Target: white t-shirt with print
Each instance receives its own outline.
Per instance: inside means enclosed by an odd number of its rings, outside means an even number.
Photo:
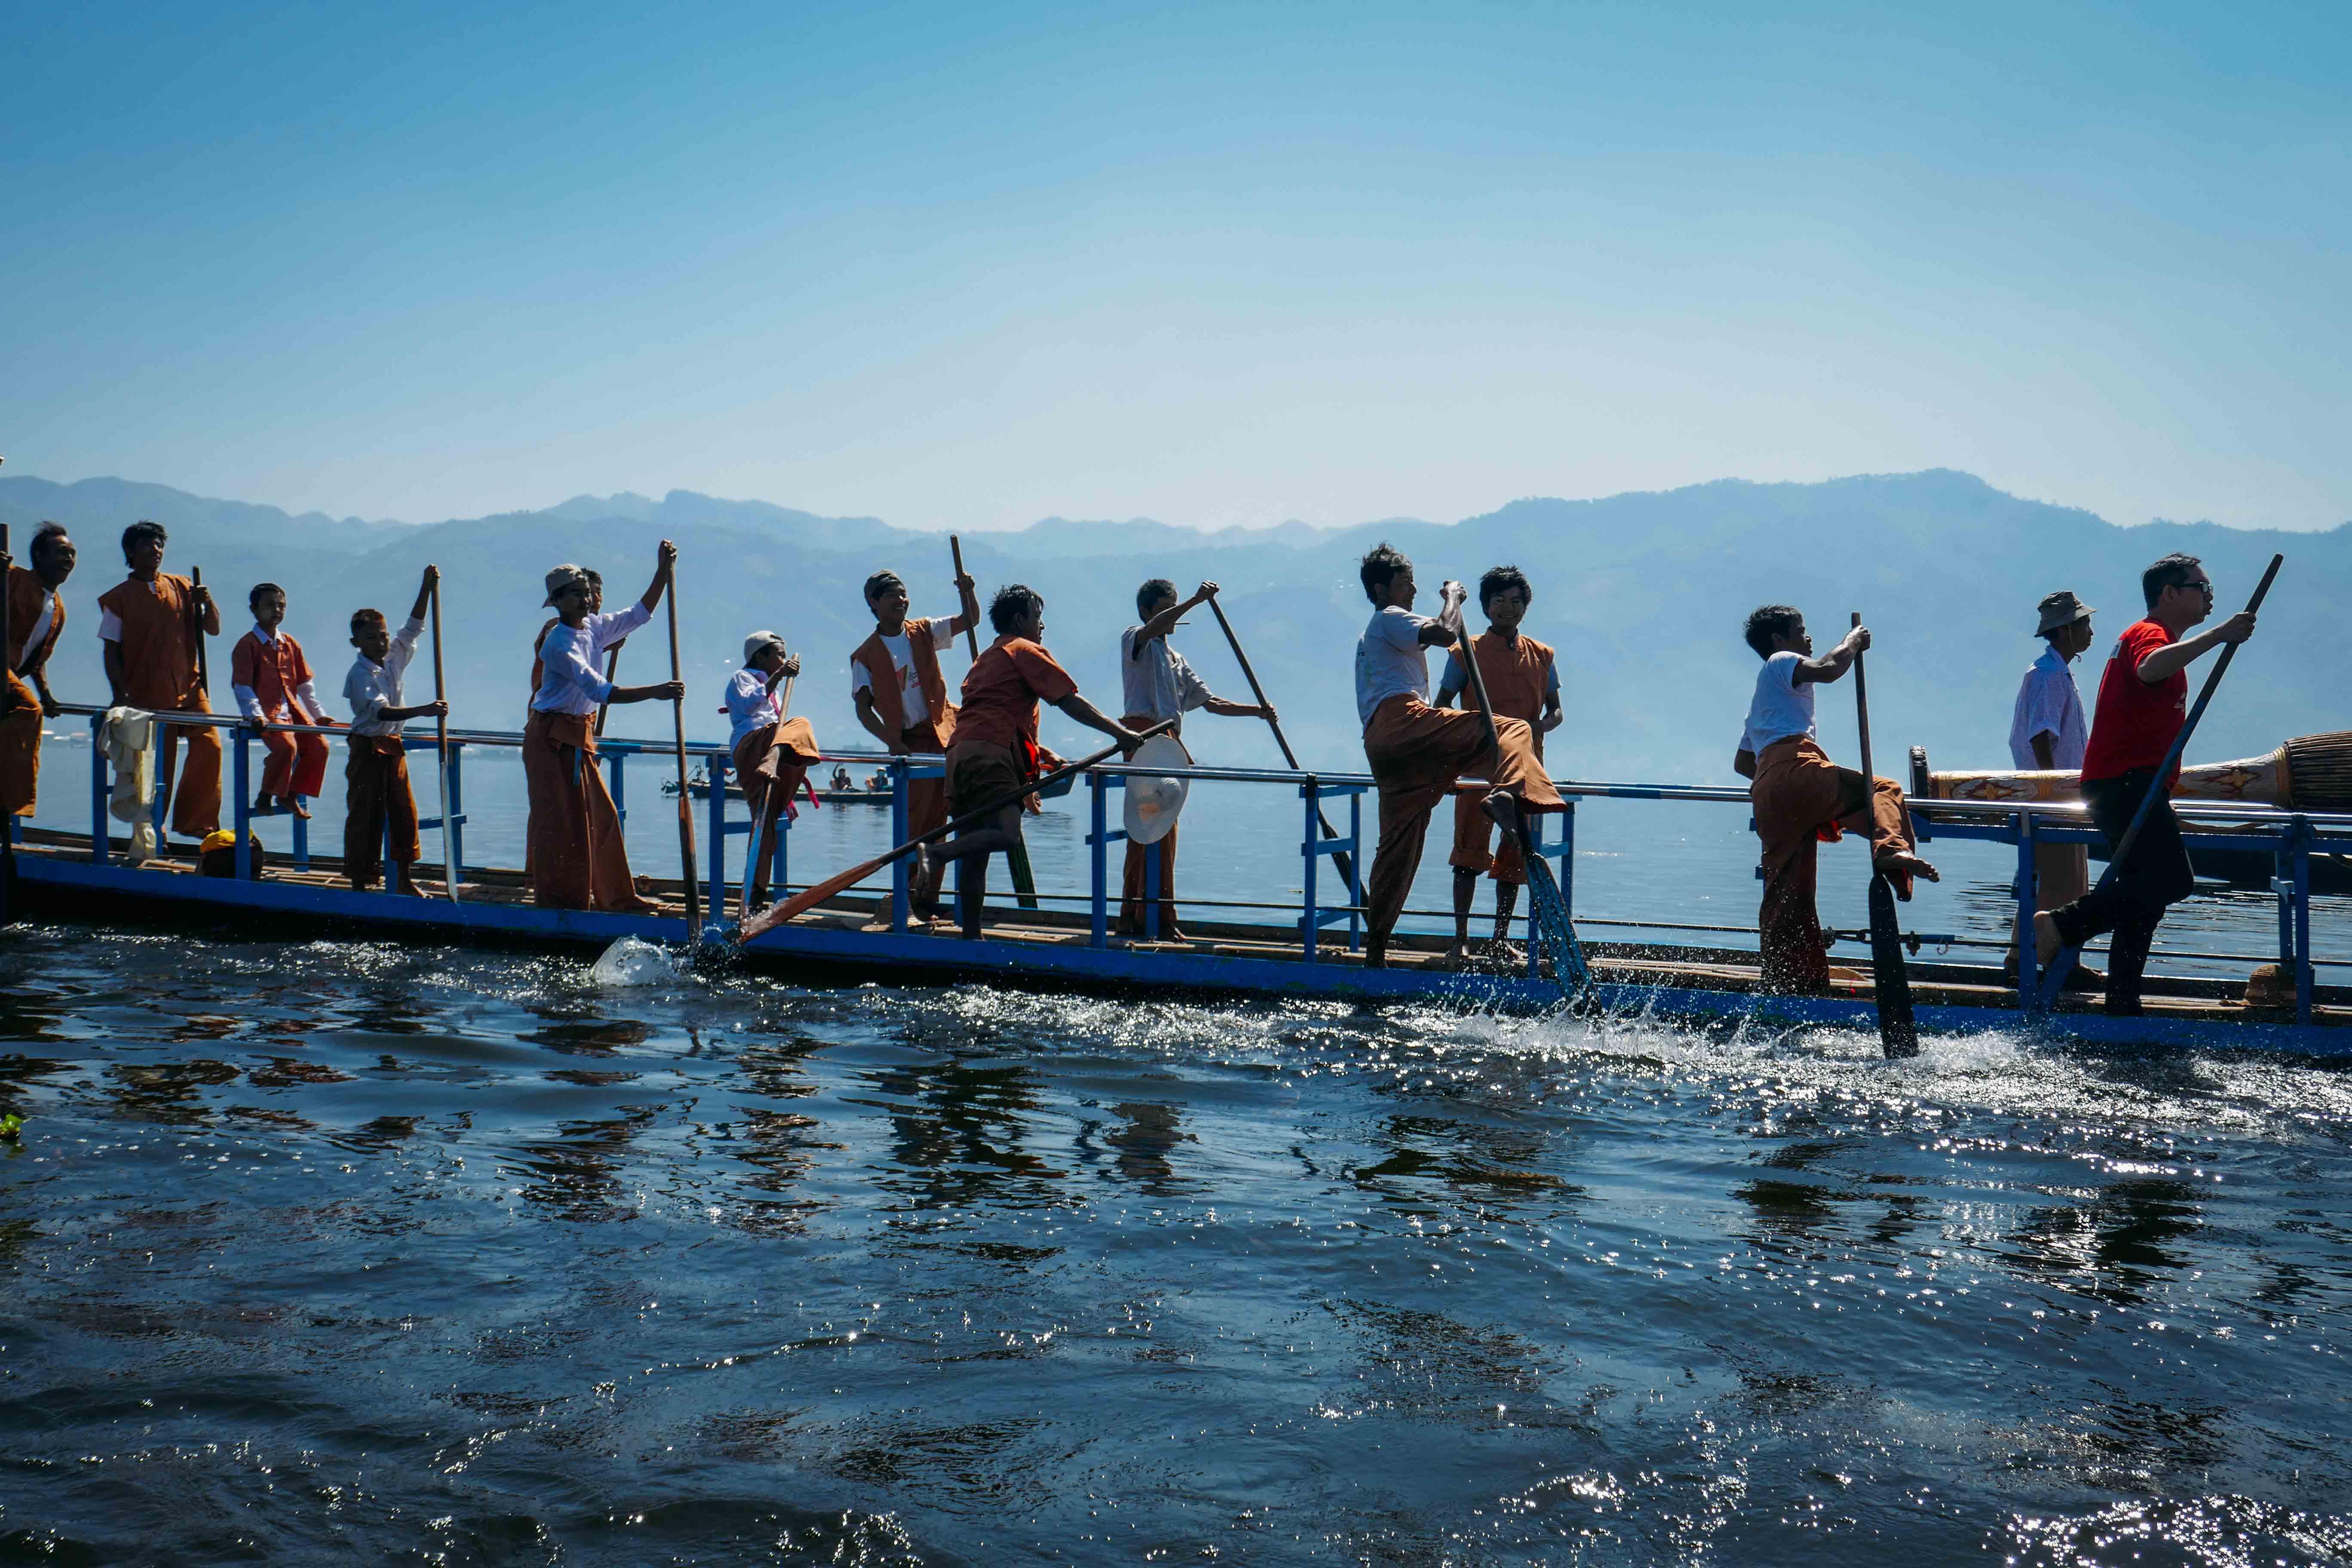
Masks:
[[[909,633],[927,637],[934,651],[950,647],[954,639],[951,618],[940,617],[925,620],[909,620],[899,636],[882,637],[898,679],[903,727],[911,729],[925,722],[931,715],[912,666]],[[852,658],[850,691],[854,703],[857,693],[868,689],[872,681],[865,662]]]

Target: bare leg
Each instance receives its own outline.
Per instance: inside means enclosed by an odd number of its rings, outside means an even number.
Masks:
[[[1011,852],[1020,842],[1020,806],[1016,801],[994,813],[992,826],[962,832],[948,842],[925,845],[917,851],[916,879],[929,879],[934,887],[948,862],[979,856],[979,865],[966,874],[960,911],[964,936],[976,940],[979,935],[979,918],[988,855]]]
[[[1443,962],[1450,965],[1460,965],[1467,961],[1469,954],[1468,931],[1477,874],[1476,870],[1456,867],[1454,875],[1454,908],[1455,925],[1454,940]]]
[[[1507,937],[1517,901],[1517,885],[1510,882],[1497,882],[1496,920],[1492,950],[1496,954],[1515,964],[1525,963],[1525,952],[1508,943]]]

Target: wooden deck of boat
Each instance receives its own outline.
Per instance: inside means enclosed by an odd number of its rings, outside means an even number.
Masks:
[[[965,943],[950,922],[915,922],[906,934],[890,931],[887,894],[841,896],[756,942],[746,955],[785,963],[863,962],[874,971],[950,975],[1008,970],[1053,978],[1209,992],[1252,989],[1232,983],[1234,973],[1314,977],[1321,988],[1370,989],[1399,999],[1490,987],[1498,998],[1525,1002],[1550,989],[1515,972],[1456,969],[1444,963],[1444,939],[1402,933],[1392,943],[1386,973],[1366,971],[1339,931],[1327,932],[1311,968],[1292,929],[1192,921],[1186,942],[1113,940],[1119,973],[1092,976],[1080,967],[1104,952],[1093,948],[1087,913],[991,908],[983,943]],[[141,887],[155,903],[268,914],[272,906],[301,906],[287,912],[450,935],[583,942],[637,933],[660,940],[682,936],[688,910],[678,882],[640,877],[638,889],[656,907],[636,916],[536,910],[524,873],[511,868],[469,868],[460,906],[448,905],[441,881],[419,874],[425,901],[349,889],[337,857],[319,855],[306,870],[272,859],[253,899],[226,879],[183,890],[109,875],[103,902],[113,915],[136,915],[120,895]],[[1753,953],[1730,949],[1602,942],[1585,944],[1597,979],[1610,988],[1653,988],[1664,998],[1764,998]],[[2150,980],[2146,1012],[2178,1027],[2292,1024],[2292,1010],[2248,1007],[2239,982],[2170,977]],[[2018,999],[1996,969],[1915,960],[1911,983],[1918,1007],[1981,1015],[2015,1014]],[[42,865],[90,867],[89,836],[20,829],[21,887],[40,886]],[[1868,1005],[1874,994],[1867,963],[1833,968],[1832,1003]],[[2352,1029],[2352,988],[2323,988],[2310,1028]],[[141,873],[197,878],[194,855],[184,849],[135,868]],[[2060,1010],[2073,1018],[2096,1014],[2097,997],[2070,996]],[[511,912],[498,931],[478,930],[492,910]],[[120,871],[127,841],[117,839],[111,867]],[[265,888],[322,896],[276,899]]]

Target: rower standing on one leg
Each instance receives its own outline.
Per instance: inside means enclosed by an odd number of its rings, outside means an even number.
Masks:
[[[1487,631],[1469,640],[1496,716],[1517,719],[1529,725],[1537,758],[1543,757],[1542,737],[1563,720],[1554,649],[1518,631],[1533,596],[1530,584],[1517,566],[1505,565],[1490,569],[1479,581],[1479,599],[1490,624]],[[1496,923],[1490,952],[1514,965],[1524,963],[1525,955],[1511,948],[1507,940],[1518,890],[1528,877],[1517,834],[1505,833],[1499,847],[1489,854],[1495,824],[1470,791],[1455,795],[1455,842],[1448,861],[1454,868],[1454,942],[1445,962],[1459,965],[1471,958],[1468,929],[1476,880],[1481,871],[1490,871],[1496,885]],[[1434,705],[1442,709],[1454,705],[1468,683],[1459,647],[1450,651]]]
[[[1480,804],[1486,815],[1515,838],[1521,811],[1559,810],[1563,805],[1535,752],[1533,731],[1525,721],[1496,715],[1491,744],[1486,718],[1477,712],[1432,707],[1427,700],[1426,649],[1457,644],[1462,635],[1460,610],[1467,591],[1451,581],[1443,587],[1443,615],[1434,620],[1411,614],[1416,593],[1412,564],[1384,542],[1362,558],[1359,578],[1375,610],[1356,648],[1356,690],[1366,755],[1379,791],[1379,843],[1366,889],[1366,967],[1384,967],[1389,939],[1404,907],[1421,857],[1430,814],[1465,773],[1485,774],[1489,786]]]
[[[2214,597],[2211,581],[2197,557],[2175,552],[2157,561],[2142,574],[2147,616],[2124,630],[2103,672],[2090,737],[2083,761],[2081,790],[2095,824],[2115,850],[2152,787],[2158,792],[2126,859],[2094,890],[2058,910],[2036,912],[2033,923],[2039,962],[2046,967],[2059,953],[2111,931],[2104,1010],[2112,1016],[2141,1014],[2141,979],[2158,922],[2167,908],[2193,892],[2194,875],[2169,798],[2179,770],[2158,782],[2157,775],[2188,717],[2188,665],[2214,649],[2249,640],[2257,625],[2252,607],[2196,637],[2182,635],[2210,616]]]
[[[1768,993],[1826,995],[1830,989],[1829,965],[1815,900],[1817,843],[1855,830],[1870,837],[1874,866],[1907,901],[1915,878],[1941,880],[1934,867],[1916,855],[1900,784],[1833,765],[1815,738],[1814,688],[1841,679],[1872,641],[1867,629],[1856,625],[1828,655],[1815,658],[1802,614],[1791,606],[1768,604],[1748,616],[1744,639],[1764,663],[1758,678],[1734,770],[1748,779],[1757,832],[1762,843],[1765,883],[1759,912],[1761,980]]]
[[[789,716],[790,681],[800,673],[801,663],[774,631],[761,630],[748,636],[743,646],[743,667],[731,678],[726,696],[731,763],[743,790],[752,820],[751,884],[744,907],[749,911],[765,908],[772,858],[773,837],[809,767],[821,759],[821,748],[808,719]]]

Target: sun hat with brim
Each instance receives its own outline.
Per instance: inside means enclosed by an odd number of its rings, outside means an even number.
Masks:
[[[591,585],[591,578],[585,569],[574,563],[561,564],[546,573],[544,579],[546,593],[543,607],[551,607],[562,592],[575,586],[585,589]]]
[[[2039,603],[2040,619],[2036,635],[2045,635],[2053,630],[2087,617],[2095,613],[2094,607],[2082,604],[2073,591],[2060,590],[2046,595]]]
[[[750,635],[745,638],[742,648],[742,666],[749,668],[761,652],[772,645],[782,650],[784,640],[773,631],[762,630]]]

